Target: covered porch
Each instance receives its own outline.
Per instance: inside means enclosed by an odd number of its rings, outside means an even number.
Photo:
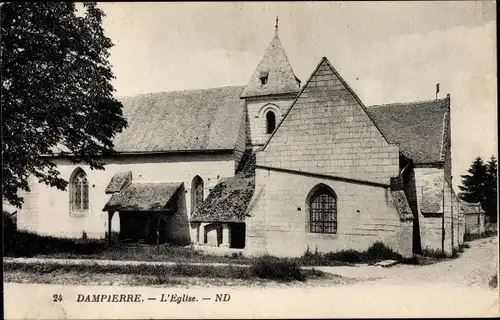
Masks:
[[[111,236],[113,227],[113,215],[119,215],[119,243],[132,243],[158,245],[168,242],[169,243],[184,244],[189,243],[189,225],[184,200],[183,192],[184,188],[182,183],[130,183],[124,187],[118,192],[114,193],[103,209],[108,214],[107,233],[107,241],[111,244],[112,240]]]

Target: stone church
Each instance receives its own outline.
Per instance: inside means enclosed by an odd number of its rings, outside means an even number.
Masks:
[[[67,156],[51,156],[62,175],[70,184],[66,191],[51,188],[33,178],[30,185],[31,192],[23,194],[26,203],[18,214],[18,228],[46,235],[77,238],[105,238],[123,243],[150,243],[192,244],[239,249],[249,255],[300,256],[308,248],[325,252],[347,249],[365,250],[376,241],[381,241],[405,257],[427,250],[439,251],[450,255],[463,241],[464,219],[460,212],[458,199],[452,189],[451,160],[450,96],[434,100],[365,106],[329,61],[323,57],[304,84],[297,78],[286,55],[276,27],[274,37],[246,86],[241,86],[144,94],[121,99],[129,126],[114,139],[117,156],[105,159],[105,170],[91,170],[83,163],[75,163]]]

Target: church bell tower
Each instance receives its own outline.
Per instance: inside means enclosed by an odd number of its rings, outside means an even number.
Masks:
[[[274,36],[265,53],[251,77],[240,98],[245,99],[247,112],[247,148],[257,151],[263,146],[274,130],[296,97],[300,90],[300,81],[295,75],[284,50],[278,34],[278,16],[276,22]]]

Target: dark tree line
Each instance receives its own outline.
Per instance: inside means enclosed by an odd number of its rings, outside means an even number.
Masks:
[[[41,2],[11,2],[0,4],[1,22],[1,58],[2,154],[3,162],[2,197],[20,208],[24,200],[18,195],[19,190],[29,191],[28,178],[33,176],[43,183],[64,190],[68,183],[60,175],[55,164],[48,158],[40,155],[51,155],[57,152],[74,155],[74,159],[84,162],[94,169],[104,169],[99,156],[113,153],[113,137],[127,125],[122,113],[122,104],[113,97],[114,89],[110,83],[114,77],[109,63],[110,49],[113,45],[110,39],[104,35],[102,24],[104,13],[94,2],[82,2],[83,14],[78,14],[74,2],[45,3]]]
[[[460,199],[468,202],[481,203],[482,208],[491,222],[496,222],[498,217],[497,200],[497,160],[493,155],[486,164],[481,157],[477,157],[473,162],[469,169],[467,170],[468,174],[461,176],[462,180],[462,185],[458,187],[461,191],[458,195]]]

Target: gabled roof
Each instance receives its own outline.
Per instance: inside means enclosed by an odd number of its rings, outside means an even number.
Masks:
[[[294,73],[282,45],[277,32],[276,33],[272,40],[263,57],[259,63],[243,92],[241,98],[279,94],[296,93],[300,90],[300,81]],[[267,75],[268,78],[267,83],[262,86],[260,79],[261,75]]]
[[[376,123],[390,143],[398,144],[402,153],[406,156],[413,160],[414,163],[432,163],[442,161],[442,157],[444,144],[443,135],[445,116],[449,109],[449,101],[447,97],[443,99],[404,103],[397,103],[371,106],[367,108],[367,111]]]
[[[128,127],[114,138],[115,150],[119,152],[144,153],[151,152],[174,151],[235,150],[238,133],[245,110],[244,100],[238,99],[244,87],[222,87],[219,88],[152,93],[122,98],[124,116],[128,122]]]
[[[178,190],[182,187],[183,183],[179,182],[180,183],[131,183],[120,192],[113,195],[103,209],[103,211],[165,211],[167,208],[167,203],[174,197]]]
[[[125,187],[132,182],[132,174],[131,170],[126,172],[118,172],[113,176],[105,190],[106,195],[107,194],[119,192]]]

